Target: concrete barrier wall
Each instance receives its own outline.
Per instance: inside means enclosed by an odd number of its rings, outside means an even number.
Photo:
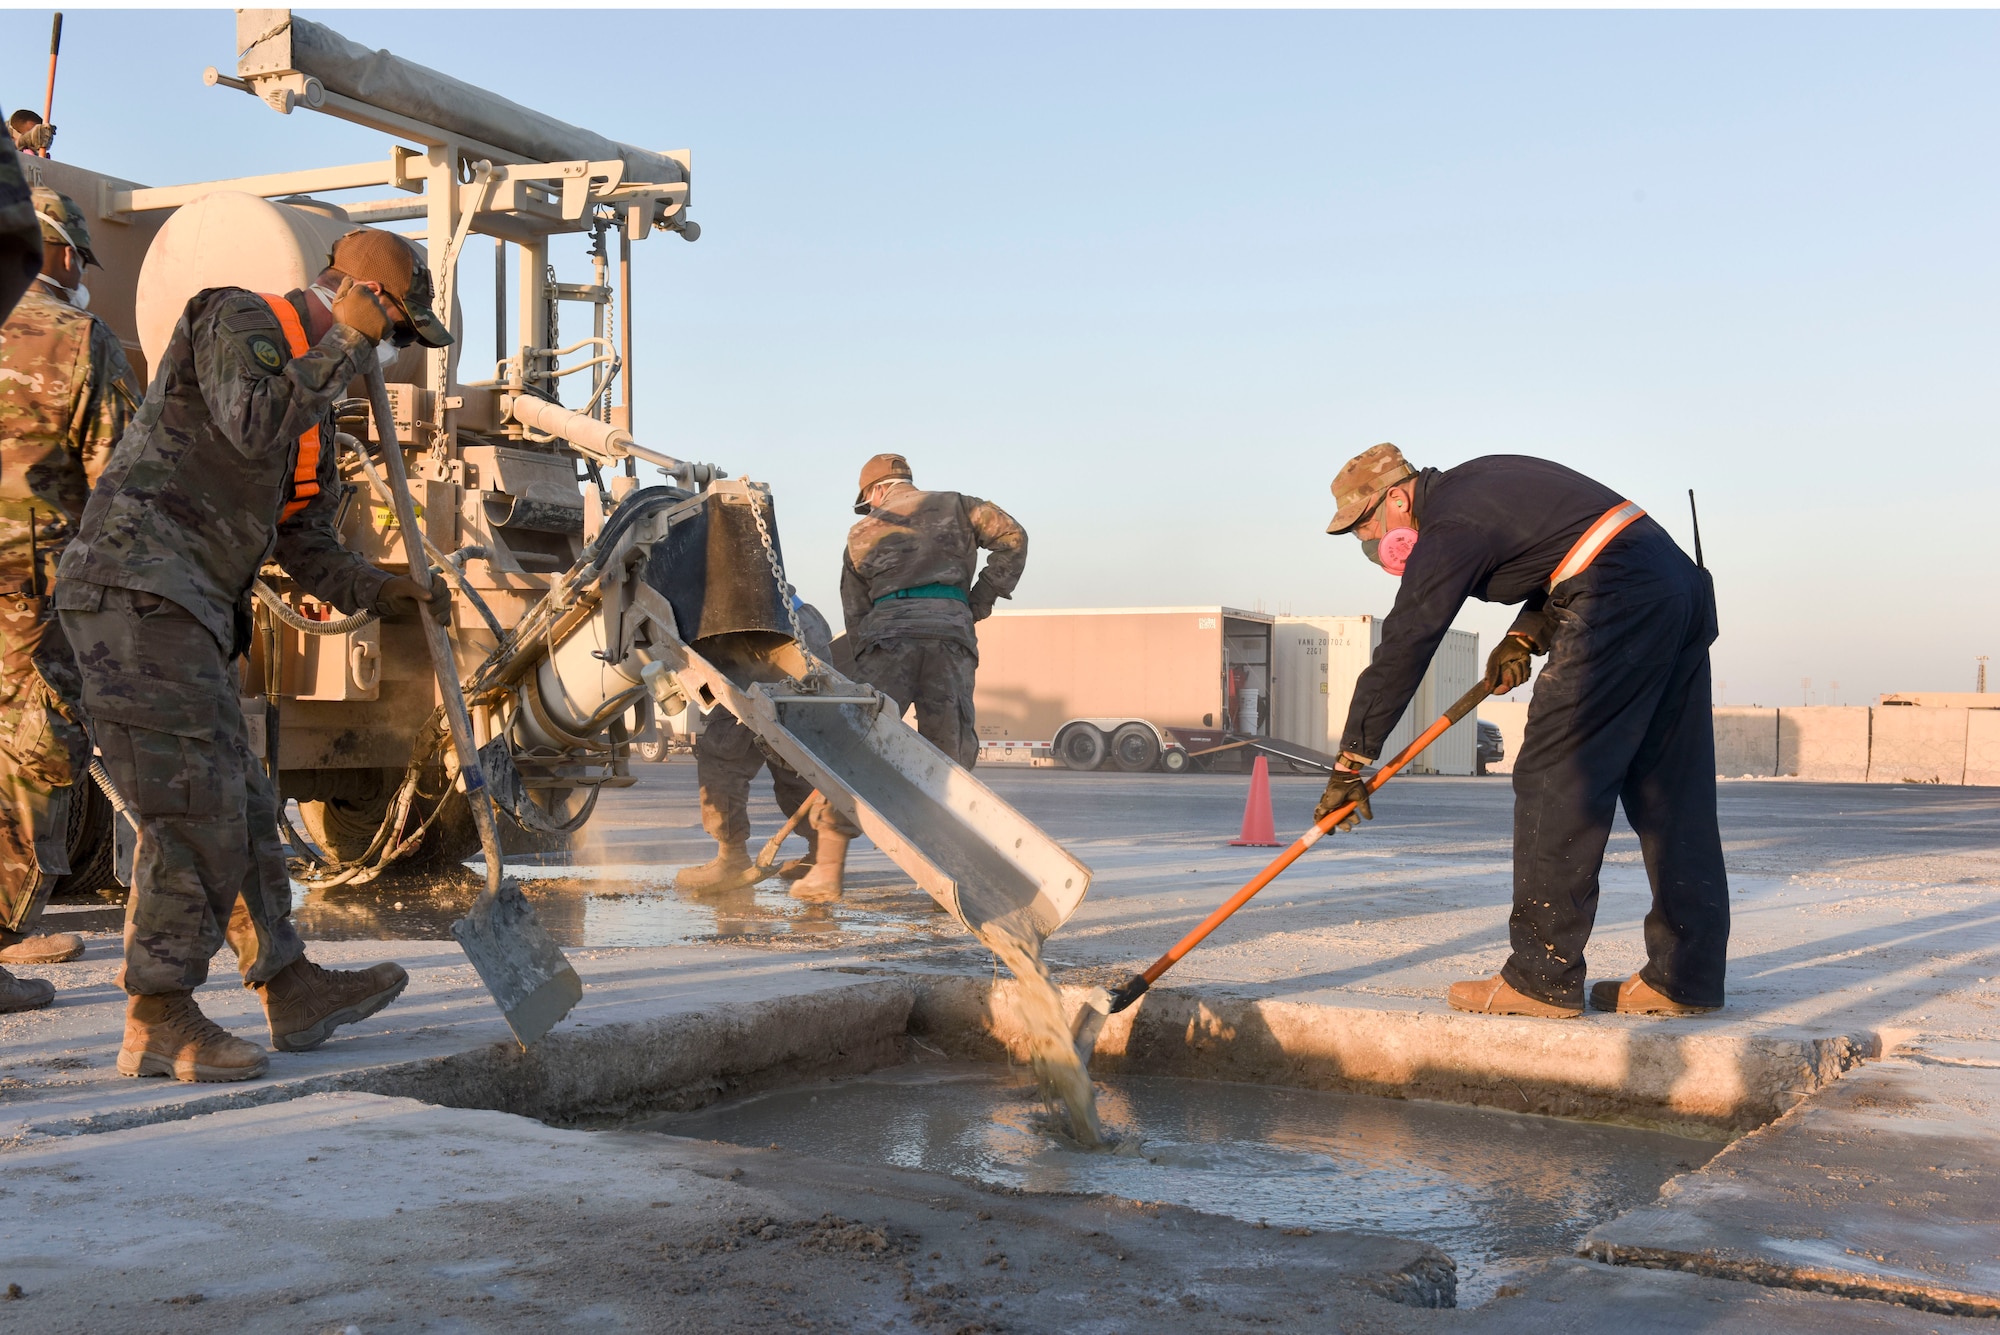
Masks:
[[[1722,706],[1713,709],[1717,775],[1728,778],[1753,777],[1772,777],[1778,775],[1779,731],[1779,710],[1772,708]]]
[[[1777,730],[1777,774],[1812,780],[1835,782],[1862,782],[1867,780],[1871,742],[1870,709],[1864,706],[1847,707],[1813,707],[1779,710]]]
[[[1965,779],[1969,709],[1886,706],[1872,710],[1870,755],[1868,783],[1930,783],[1960,785]]]
[[[1968,785],[2000,786],[2000,710],[1992,709],[1968,710],[1965,770],[1963,782]]]

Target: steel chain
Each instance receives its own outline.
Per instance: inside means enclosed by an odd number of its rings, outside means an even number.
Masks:
[[[826,666],[818,657],[808,643],[797,610],[797,602],[794,591],[785,574],[764,514],[765,505],[759,503],[759,496],[767,504],[772,503],[772,492],[767,484],[751,482],[746,479],[745,486],[751,493],[751,507],[765,557],[779,589],[793,636],[808,664],[804,679],[793,679],[801,691],[816,694],[825,678]]]

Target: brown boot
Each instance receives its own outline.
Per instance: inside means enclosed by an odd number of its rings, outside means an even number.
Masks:
[[[267,1054],[255,1045],[229,1034],[200,1011],[190,991],[132,997],[129,1002],[127,1024],[116,1068],[127,1076],[171,1075],[184,1082],[220,1082],[252,1079],[263,1076],[269,1067]]]
[[[400,965],[382,962],[361,970],[328,970],[302,957],[264,984],[251,984],[263,1001],[275,1049],[301,1053],[321,1045],[338,1027],[367,1018],[394,1000],[407,987],[408,975]]]
[[[1498,974],[1491,978],[1456,982],[1450,986],[1447,996],[1448,1003],[1453,1009],[1470,1013],[1525,1016],[1539,1018],[1575,1018],[1581,1015],[1581,1009],[1552,1004],[1527,995],[1514,988]]]
[[[675,875],[676,888],[696,893],[739,888],[752,882],[754,864],[748,854],[745,842],[719,844],[717,856],[701,866],[683,868]]]
[[[1631,1014],[1675,1016],[1690,1016],[1709,1013],[1720,1008],[1684,1005],[1673,1000],[1644,981],[1640,974],[1636,973],[1628,979],[1599,981],[1590,987],[1590,1001],[1593,1008],[1601,1011]]]
[[[819,832],[809,827],[804,833],[808,846],[807,852],[802,856],[783,863],[777,873],[780,878],[788,882],[795,882],[808,875],[817,860]]]
[[[825,903],[837,902],[843,895],[844,864],[850,840],[848,836],[830,831],[820,831],[816,859],[808,873],[791,887],[790,895],[805,902]]]
[[[0,965],[15,964],[40,965],[72,961],[82,956],[85,948],[83,938],[78,934],[59,932],[28,936],[0,929]]]
[[[17,977],[0,968],[0,1014],[41,1008],[50,1005],[55,995],[55,988],[45,980]]]

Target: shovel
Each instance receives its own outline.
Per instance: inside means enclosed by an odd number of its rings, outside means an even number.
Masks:
[[[503,865],[495,813],[488,792],[447,630],[425,609],[420,615],[460,768],[460,776],[479,834],[486,870],[486,885],[463,918],[450,928],[524,1049],[539,1039],[567,1014],[581,997],[582,982],[514,884],[503,882]],[[431,579],[381,369],[371,360],[366,376],[383,461],[389,478],[412,580],[428,593]]]
[[[1154,982],[1343,820],[1354,810],[1353,802],[1329,812],[1221,906],[1144,971],[1131,977],[1116,990],[1093,989],[1071,1027],[1080,1055],[1087,1062],[1100,1031],[1108,1016],[1126,1009],[1149,989]],[[1366,782],[1372,795],[1452,726],[1463,719],[1491,694],[1492,689],[1484,680],[1461,697],[1428,728]]]

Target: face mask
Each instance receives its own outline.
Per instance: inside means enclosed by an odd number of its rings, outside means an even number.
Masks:
[[[69,295],[70,302],[77,310],[87,310],[90,302],[90,292],[88,286],[80,282],[75,288],[70,290]]]
[[[375,354],[379,366],[385,371],[397,361],[401,349],[385,339],[377,344],[375,348]]]
[[[1419,535],[1417,530],[1405,527],[1392,530],[1381,539],[1363,540],[1362,545],[1365,556],[1392,575],[1400,577],[1405,571],[1408,560],[1417,543]]]

